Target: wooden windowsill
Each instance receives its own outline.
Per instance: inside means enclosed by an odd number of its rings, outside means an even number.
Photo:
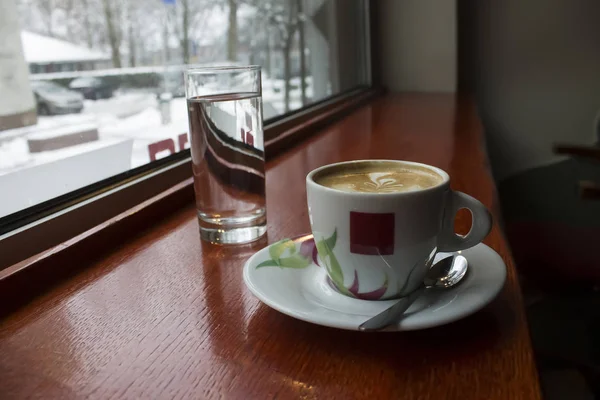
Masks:
[[[417,332],[394,334],[366,334],[326,328],[291,319],[263,305],[243,286],[242,265],[253,252],[271,242],[309,232],[304,183],[306,173],[317,166],[343,160],[371,158],[407,159],[435,165],[451,173],[453,187],[479,198],[498,217],[496,193],[483,146],[482,129],[471,101],[450,95],[410,94],[381,97],[267,162],[268,236],[255,244],[233,247],[213,246],[200,241],[189,181],[151,204],[158,208],[162,201],[179,201],[182,208],[165,218],[153,218],[153,213],[130,213],[146,221],[148,229],[136,232],[118,246],[106,239],[123,227],[115,221],[100,230],[97,243],[112,243],[99,254],[86,241],[82,241],[76,257],[46,256],[50,263],[75,264],[63,278],[17,308],[1,305],[5,312],[0,323],[0,392],[9,398],[38,397],[209,398],[299,398],[451,398],[536,399],[540,394],[517,276],[507,244],[497,222],[485,242],[500,254],[508,266],[508,280],[500,296],[482,311],[448,326]],[[466,228],[467,220],[458,219],[458,230]],[[53,278],[48,268],[40,280]],[[29,285],[43,287],[43,282],[31,281]]]

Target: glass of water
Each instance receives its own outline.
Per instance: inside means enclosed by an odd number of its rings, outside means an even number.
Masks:
[[[260,66],[227,67],[192,67],[185,72],[185,77],[196,205],[201,238],[209,242],[223,244],[246,243],[260,238],[266,231],[265,172],[265,162],[262,111],[261,73]]]

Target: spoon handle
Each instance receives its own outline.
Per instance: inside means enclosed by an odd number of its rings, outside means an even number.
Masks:
[[[391,324],[398,322],[403,314],[418,297],[422,294],[425,289],[425,285],[421,285],[418,289],[406,296],[399,299],[396,303],[380,313],[367,320],[358,327],[359,331],[376,331],[384,328]]]

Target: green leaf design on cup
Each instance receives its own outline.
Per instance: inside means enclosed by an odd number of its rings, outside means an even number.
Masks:
[[[331,251],[335,247],[337,240],[337,227],[334,231],[334,233],[329,238],[325,239],[324,238],[325,243]]]
[[[256,268],[277,266],[281,268],[285,268],[300,269],[305,268],[311,264],[312,260],[310,257],[306,257],[297,253],[296,243],[289,239],[284,239],[271,245],[268,249],[271,259],[262,262],[256,266]]]
[[[344,279],[342,269],[333,251],[337,240],[337,229],[335,229],[333,234],[328,238],[324,238],[317,242],[316,245],[318,251],[329,274],[330,278],[340,292],[349,296],[353,296],[344,285]]]
[[[311,264],[311,261],[299,255],[295,255],[290,257],[284,258],[282,258],[278,261],[280,262],[280,266],[286,268],[294,268],[299,269],[304,268]]]
[[[270,259],[265,261],[264,261],[256,266],[256,268],[258,268],[270,266],[279,266],[278,262],[274,260]]]
[[[290,251],[290,254],[294,254],[296,250],[295,244],[292,240],[288,239],[284,239],[280,241],[273,244],[269,247],[269,253],[272,259],[278,260],[285,251],[288,250]]]

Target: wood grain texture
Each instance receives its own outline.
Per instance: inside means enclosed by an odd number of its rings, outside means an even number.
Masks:
[[[264,306],[243,286],[242,265],[253,252],[271,242],[309,231],[304,184],[305,173],[318,166],[337,161],[366,158],[386,158],[412,160],[436,165],[451,173],[453,187],[475,196],[492,209],[497,219],[496,195],[482,144],[481,127],[471,103],[446,95],[396,95],[378,99],[267,164],[268,238],[247,246],[219,247],[200,242],[193,204],[98,258],[94,258],[83,270],[0,321],[0,397],[4,399],[33,397],[46,398],[122,398],[335,399],[538,399],[540,394],[518,282],[508,247],[497,224],[485,242],[501,254],[508,266],[508,281],[501,295],[483,310],[463,320],[444,327],[408,333],[362,333],[341,331],[300,322]],[[466,226],[466,217],[456,221],[461,230]]]

